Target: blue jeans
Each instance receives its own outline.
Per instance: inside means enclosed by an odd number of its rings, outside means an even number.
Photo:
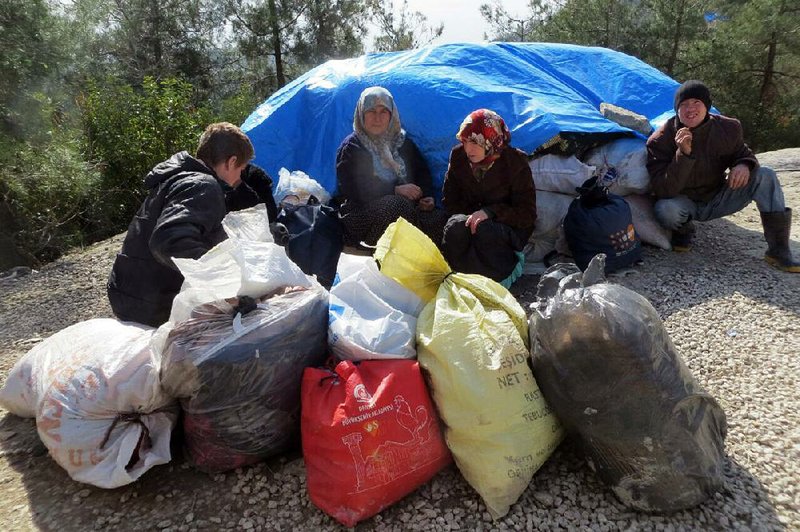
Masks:
[[[734,190],[725,185],[708,203],[692,200],[685,196],[677,196],[673,198],[657,200],[654,207],[656,218],[663,227],[673,230],[677,230],[690,221],[694,220],[702,222],[723,217],[738,212],[748,205],[751,201],[755,201],[760,212],[783,212],[785,208],[784,196],[780,184],[774,171],[767,167],[760,167],[755,171],[751,173],[747,186]]]

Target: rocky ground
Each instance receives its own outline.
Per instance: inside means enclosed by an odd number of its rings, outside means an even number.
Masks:
[[[359,530],[800,530],[800,320],[800,277],[772,270],[761,258],[765,246],[757,211],[753,205],[734,216],[700,225],[695,250],[682,254],[647,248],[643,265],[610,279],[645,295],[658,310],[676,346],[698,381],[721,403],[728,417],[726,487],[700,507],[666,516],[647,515],[626,509],[596,478],[568,440],[535,475],[529,487],[504,519],[492,522],[480,499],[453,467],[378,516],[357,525]],[[38,438],[33,421],[0,412],[0,530],[77,530],[100,529],[143,530],[332,530],[340,527],[310,503],[306,492],[303,460],[299,451],[228,474],[210,475],[193,470],[180,456],[169,465],[156,467],[134,484],[110,491],[76,483],[50,459]],[[64,257],[29,275],[0,281],[0,379],[4,379],[16,360],[40,340],[70,324],[90,318],[111,316],[103,289],[113,256],[122,241],[117,237]],[[763,164],[775,167],[784,185],[788,204],[800,208],[800,148],[760,155]],[[536,277],[526,276],[512,290],[525,306],[532,300]],[[800,256],[800,219],[794,218],[794,256]]]

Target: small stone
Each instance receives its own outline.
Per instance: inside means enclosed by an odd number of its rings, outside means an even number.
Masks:
[[[192,522],[194,519],[194,514],[191,512],[189,512],[185,517],[185,522],[188,523]]]
[[[163,502],[165,499],[166,498],[162,495],[160,494],[155,497],[156,502]]]
[[[168,519],[160,521],[156,524],[156,528],[163,529],[171,526],[172,522]]]
[[[88,498],[91,493],[92,492],[88,489],[83,489],[77,493],[78,497],[83,498]]]
[[[533,495],[534,499],[541,503],[545,507],[552,507],[554,502],[554,497],[548,493],[542,492],[535,492]]]

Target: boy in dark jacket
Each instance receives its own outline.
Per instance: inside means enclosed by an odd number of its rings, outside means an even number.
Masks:
[[[744,142],[742,128],[739,120],[719,115],[710,115],[711,97],[708,89],[701,81],[689,80],[677,89],[674,100],[676,116],[657,129],[647,141],[647,165],[653,191],[657,198],[655,209],[656,217],[663,226],[673,231],[672,243],[674,251],[688,251],[695,229],[692,221],[706,221],[736,213],[754,200],[760,213],[765,237],[768,245],[765,258],[768,263],[784,271],[795,273],[800,272],[800,263],[793,259],[789,245],[792,211],[785,206],[783,193],[775,172],[768,167],[760,167],[754,154]]]
[[[145,185],[149,192],[130,224],[121,251],[116,257],[107,286],[109,300],[114,314],[121,320],[157,326],[168,320],[173,299],[180,289],[183,278],[172,260],[173,257],[197,259],[226,237],[221,222],[227,212],[226,193],[236,189],[242,181],[242,174],[255,153],[250,140],[239,128],[229,123],[216,123],[208,126],[200,139],[196,158],[183,151],[158,165],[145,177]]]

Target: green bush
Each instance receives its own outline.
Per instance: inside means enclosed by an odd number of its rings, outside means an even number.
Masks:
[[[205,108],[193,104],[193,86],[182,80],[171,78],[159,81],[149,77],[144,79],[141,88],[136,88],[113,79],[91,80],[79,101],[82,112],[85,148],[88,159],[98,161],[102,171],[103,208],[107,211],[103,217],[110,221],[109,234],[124,229],[144,196],[143,178],[155,165],[181,150],[194,152],[200,135],[208,122],[209,116]]]
[[[241,125],[244,121],[263,100],[263,98],[256,96],[248,88],[242,88],[240,91],[222,100],[214,106],[214,113],[216,117],[213,121],[226,121],[234,124]]]
[[[4,169],[0,177],[0,188],[5,209],[11,218],[8,228],[17,233],[12,235],[17,246],[44,262],[57,258],[62,252],[70,247],[83,245],[91,241],[91,235],[87,235],[87,227],[103,224],[98,218],[97,205],[101,204],[102,192],[100,188],[101,176],[95,167],[83,161],[78,132],[65,129],[51,130],[52,138],[35,143],[15,141],[7,137],[0,139],[4,148],[0,154],[0,164]]]

